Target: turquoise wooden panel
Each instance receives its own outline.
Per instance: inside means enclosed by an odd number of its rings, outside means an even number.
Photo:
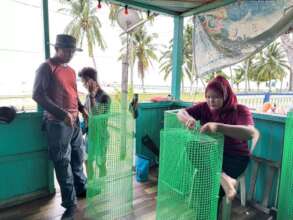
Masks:
[[[24,113],[22,114],[18,114],[16,118],[12,123],[8,125],[4,124],[0,124],[0,157],[5,156],[42,150],[47,149],[47,145],[44,136],[45,138],[44,132],[41,131],[41,117],[42,119],[41,113]]]
[[[286,116],[273,115],[257,113],[253,113],[254,123],[255,121],[255,127],[259,130],[261,135],[258,143],[253,153],[253,155],[270,160],[277,161],[281,162],[282,158],[283,148],[284,144],[284,140],[285,122]],[[266,177],[268,170],[266,166],[262,165],[259,170],[256,185],[254,201],[261,202],[263,198],[264,186],[267,185]],[[270,196],[269,203],[269,207],[275,206],[274,205],[277,193],[278,181],[279,175],[276,173],[273,180],[273,184]],[[247,191],[249,191],[249,185],[251,176],[251,172],[252,164],[249,164],[248,168],[246,172],[246,179]]]
[[[280,161],[282,157],[282,153],[284,142],[284,132],[285,126],[284,128],[286,116],[277,115],[273,115],[257,113],[254,113],[253,116],[255,124],[255,126],[260,132],[261,136],[259,140],[258,144],[253,153],[254,155],[262,157],[271,160],[276,161]]]
[[[17,197],[25,197],[29,198],[30,195],[40,191],[46,191],[50,193],[54,192],[54,183],[52,166],[48,159],[48,154],[47,145],[44,133],[41,130],[42,113],[22,113],[17,115],[16,119],[10,124],[0,124],[0,171],[1,175],[0,188],[0,203],[5,205],[6,200],[10,202],[19,198]]]
[[[49,167],[47,152],[37,152],[28,154],[12,156],[4,158],[1,158],[0,164],[1,176],[1,180],[3,177],[3,181],[0,181],[0,202],[14,197],[21,196],[42,190],[47,190],[49,191],[48,187],[49,179],[48,173]]]
[[[144,135],[149,135],[149,136],[159,148],[160,138],[160,131],[163,127],[164,119],[164,111],[169,110],[176,109],[191,105],[191,103],[185,102],[179,102],[173,101],[175,102],[157,102],[155,103],[151,102],[139,103],[138,111],[139,115],[136,121],[136,129],[135,133],[136,141],[136,155],[150,159],[153,163],[155,160],[155,156],[152,152],[148,150],[146,146],[143,145],[141,140]]]

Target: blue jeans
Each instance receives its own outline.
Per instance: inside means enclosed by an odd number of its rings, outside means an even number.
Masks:
[[[64,122],[49,120],[46,123],[46,130],[48,142],[49,157],[53,162],[58,182],[60,186],[62,199],[62,207],[68,208],[76,204],[76,194],[82,193],[86,188],[86,178],[83,171],[84,153],[84,146],[81,132],[77,122],[73,128],[68,126]]]

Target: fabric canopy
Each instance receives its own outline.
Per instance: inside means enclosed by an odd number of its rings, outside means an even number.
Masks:
[[[194,17],[194,60],[198,75],[200,76],[207,73],[216,71],[223,68],[239,62],[254,54],[273,41],[281,34],[287,31],[293,24],[293,0],[281,0],[277,1],[241,1],[210,11],[198,15]]]

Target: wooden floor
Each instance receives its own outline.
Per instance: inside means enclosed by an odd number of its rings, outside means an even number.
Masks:
[[[49,198],[45,198],[37,200],[21,205],[0,211],[0,219],[3,220],[57,220],[61,219],[62,214],[65,210],[60,206],[61,200],[60,192],[57,188],[57,193],[53,196]],[[157,178],[152,175],[147,183],[137,183],[134,179],[134,189],[135,193],[134,200],[134,213],[127,217],[121,219],[126,220],[154,220],[155,218],[156,201],[157,187]],[[236,199],[233,203],[232,216],[232,220],[266,220],[270,217],[252,208],[241,207],[239,201]],[[86,203],[85,199],[78,201],[78,207],[74,220],[89,220],[85,216],[85,211]]]

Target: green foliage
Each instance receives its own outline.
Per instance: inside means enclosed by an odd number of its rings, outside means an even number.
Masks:
[[[63,1],[65,8],[58,9],[61,11],[69,15],[73,18],[70,22],[65,28],[65,32],[74,36],[81,47],[83,46],[83,41],[85,36],[87,43],[89,56],[93,58],[93,49],[96,44],[96,42],[101,49],[105,49],[106,45],[104,40],[100,31],[101,23],[99,19],[96,14],[96,5],[93,4],[92,1],[82,0],[73,0],[71,1]]]
[[[183,44],[183,63],[182,67],[183,67],[182,71],[183,71],[182,77],[188,77],[188,79],[192,82],[194,79],[196,73],[195,72],[193,68],[193,57],[192,50],[193,52],[192,45],[192,35],[193,27],[191,24],[187,24],[184,29],[183,38],[184,43]],[[169,76],[172,71],[172,56],[173,40],[170,40],[168,46],[163,46],[164,50],[162,51],[161,52],[161,56],[159,60],[160,64],[159,69],[160,67],[160,72],[164,74],[164,80],[166,80]]]
[[[286,70],[289,70],[290,68],[287,64],[286,57],[285,59],[286,56],[284,52],[281,48],[279,43],[274,42],[261,52],[257,54],[255,64],[254,80],[258,82],[265,82],[269,81],[270,82],[273,80],[283,80],[286,74]],[[269,87],[271,90],[271,83],[269,83]]]
[[[145,74],[148,69],[152,64],[153,61],[157,61],[158,59],[156,53],[158,45],[154,43],[154,40],[158,38],[158,34],[154,33],[148,34],[144,26],[140,26],[142,27],[137,28],[134,32],[129,35],[129,60],[130,68],[133,69],[134,65],[137,64],[137,66],[138,74],[142,82],[142,86],[144,87],[144,80]],[[126,54],[126,43],[127,39],[124,35],[121,40],[122,40],[123,48],[119,51],[121,51],[121,54],[119,58],[121,60],[123,55]]]

